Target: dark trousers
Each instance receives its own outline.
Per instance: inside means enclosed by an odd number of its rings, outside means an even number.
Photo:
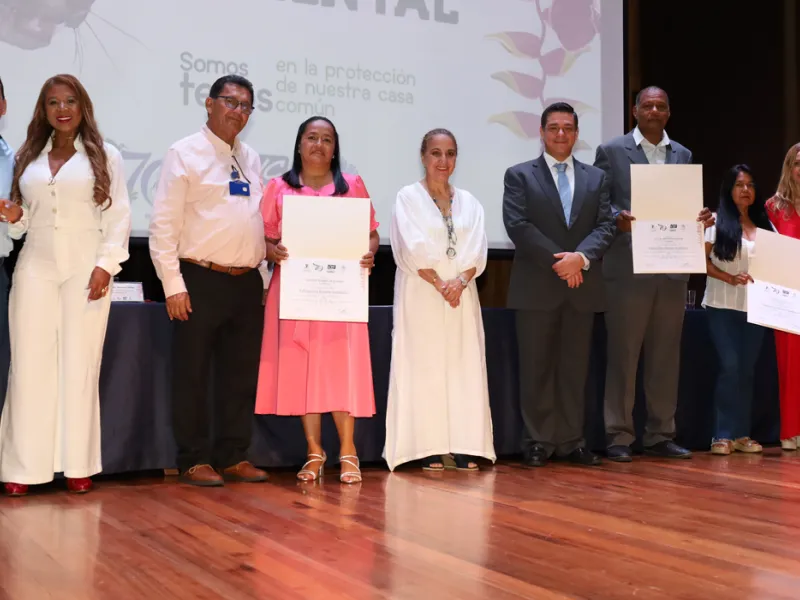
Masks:
[[[190,298],[192,310],[187,321],[175,321],[173,343],[173,430],[178,448],[177,464],[181,472],[197,464],[210,464],[217,468],[226,468],[245,460],[251,440],[264,318],[263,295],[263,281],[257,269],[238,276],[232,276],[182,261],[181,270]],[[210,411],[208,397],[212,364],[214,386]],[[210,428],[211,417],[215,426],[213,443]]]
[[[678,394],[681,340],[686,298],[687,282],[660,275],[606,281],[607,309],[605,316],[607,335],[607,361],[604,404],[604,410],[607,445],[631,445],[635,439],[633,415],[636,379],[640,355],[644,350],[644,386],[647,414],[643,443],[646,447],[675,438],[675,416]]]
[[[719,374],[716,382],[714,394],[715,417],[714,438],[734,440],[743,437],[749,437],[751,433],[751,418],[754,389],[755,366],[759,356],[765,332],[764,328],[747,322],[747,313],[742,311],[708,307],[706,310],[711,337],[719,359]]]
[[[524,451],[535,443],[541,444],[549,454],[566,455],[584,445],[585,386],[590,355],[594,316],[593,312],[578,312],[570,304],[564,304],[557,309],[550,311],[519,310],[516,315],[519,356],[521,412],[526,429],[523,436]]]

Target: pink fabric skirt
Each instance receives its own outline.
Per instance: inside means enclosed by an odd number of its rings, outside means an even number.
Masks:
[[[366,323],[349,323],[279,320],[280,267],[276,266],[268,289],[255,414],[300,415],[338,411],[348,412],[355,417],[372,417],[375,413],[375,407],[368,328]]]

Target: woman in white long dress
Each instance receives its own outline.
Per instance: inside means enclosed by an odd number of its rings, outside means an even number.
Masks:
[[[0,477],[9,495],[23,496],[31,485],[46,483],[63,471],[69,491],[83,493],[91,489],[91,476],[102,471],[99,396],[98,389],[101,357],[110,305],[111,278],[121,270],[120,264],[128,258],[130,208],[120,152],[103,141],[95,122],[91,100],[80,82],[71,75],[56,75],[43,85],[25,141],[17,156],[10,203],[0,206],[0,219],[10,223],[9,234],[16,239],[28,233],[15,269],[9,303],[11,358],[8,389],[0,423]]]
[[[424,470],[443,470],[443,455],[452,454],[458,469],[477,470],[476,456],[495,461],[486,367],[483,323],[475,279],[486,268],[487,244],[482,206],[469,192],[453,187],[449,181],[456,165],[457,145],[454,135],[445,129],[434,129],[424,136],[420,150],[426,177],[398,191],[391,227],[391,244],[397,268],[394,299],[394,326],[384,454],[390,470],[406,462],[422,459]]]

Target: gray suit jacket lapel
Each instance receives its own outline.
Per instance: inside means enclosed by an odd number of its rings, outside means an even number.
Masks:
[[[558,190],[555,184],[544,157],[540,156],[533,164],[533,170],[534,176],[557,212],[560,217],[561,222],[566,226],[567,225],[564,213],[564,209],[559,196]]]
[[[630,159],[633,164],[649,164],[644,151],[636,143],[631,132],[624,137],[624,147]]]
[[[587,189],[587,174],[584,165],[576,159],[573,158],[574,172],[574,184],[573,199],[571,209],[569,227],[573,226],[582,208]]]
[[[677,151],[671,145],[667,145],[666,150],[665,164],[677,164]]]

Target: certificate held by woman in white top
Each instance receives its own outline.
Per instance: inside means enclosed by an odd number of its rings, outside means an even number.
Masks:
[[[440,470],[445,467],[441,456],[452,454],[458,469],[477,470],[476,456],[496,461],[488,391],[483,324],[475,278],[486,268],[487,244],[482,205],[468,192],[450,185],[449,178],[455,167],[457,148],[455,138],[448,130],[430,131],[423,139],[421,154],[426,174],[424,179],[399,191],[394,209],[391,230],[391,244],[397,268],[394,299],[394,325],[384,455],[390,469],[407,462],[420,459],[425,470]]]
[[[100,365],[111,299],[111,278],[121,270],[120,264],[127,260],[131,218],[122,158],[118,150],[104,143],[95,122],[91,100],[79,80],[67,74],[50,78],[42,88],[26,140],[18,154],[12,188],[13,209],[0,215],[10,223],[9,234],[16,239],[28,233],[14,273],[9,303],[11,347],[11,365],[8,390],[0,424],[0,477],[9,495],[25,495],[29,485],[47,483],[63,471],[69,491],[81,493],[91,489],[91,476],[102,471],[99,393]]]

